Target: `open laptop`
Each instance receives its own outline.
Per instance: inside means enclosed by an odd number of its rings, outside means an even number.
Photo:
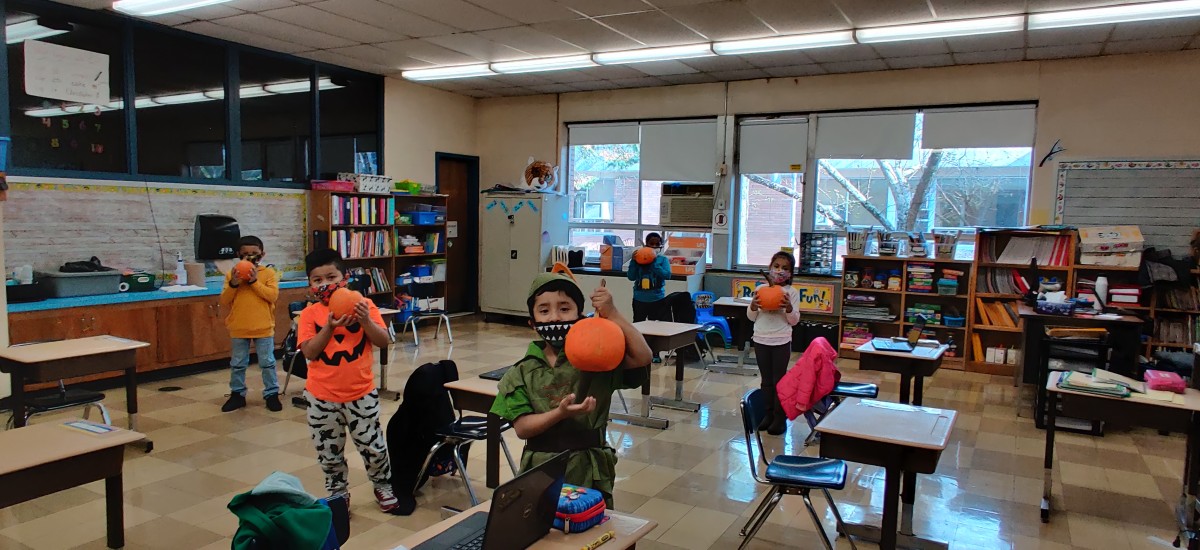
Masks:
[[[513,367],[510,365],[480,374],[479,377],[488,380],[498,381]]]
[[[413,550],[510,550],[525,549],[538,541],[549,532],[552,527],[567,466],[568,453],[564,452],[537,467],[498,487],[493,494],[489,513],[477,512],[427,541],[416,546]]]
[[[913,352],[917,347],[922,333],[928,321],[926,317],[921,315],[917,315],[912,326],[909,330],[905,338],[873,338],[871,343],[873,348],[878,351],[905,352]]]

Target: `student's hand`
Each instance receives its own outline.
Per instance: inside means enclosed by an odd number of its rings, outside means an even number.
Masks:
[[[245,282],[250,283],[252,284],[255,283],[258,279],[258,271],[257,266],[256,268],[251,270],[250,278]]]
[[[229,280],[229,286],[232,288],[236,288],[241,284],[240,278],[235,275],[232,275]]]
[[[558,409],[561,415],[565,418],[588,414],[596,409],[596,399],[590,396],[585,398],[583,402],[579,404],[575,404],[576,395],[573,393],[564,398],[559,402]]]
[[[750,311],[757,311],[761,308],[758,295],[756,291],[752,298],[750,305]]]
[[[361,323],[365,324],[370,322],[370,310],[367,301],[363,300],[356,305],[354,311],[353,315],[349,316]]]
[[[612,295],[605,285],[605,281],[601,280],[600,286],[595,289],[591,296],[592,305],[597,315],[602,318],[609,318],[612,314],[614,310]]]
[[[785,306],[786,304],[785,313],[789,313],[793,312],[793,306],[790,300],[785,300]]]
[[[346,326],[354,322],[354,315],[347,315],[335,318],[333,314],[330,312],[327,322],[327,326],[335,327],[341,327]]]

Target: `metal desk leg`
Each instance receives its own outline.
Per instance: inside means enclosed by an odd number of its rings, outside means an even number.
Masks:
[[[487,430],[486,449],[486,485],[489,489],[493,489],[499,486],[500,456],[500,441],[503,436],[500,429],[502,421],[500,417],[490,412],[487,415],[486,426]]]
[[[899,392],[899,403],[904,404],[909,404],[910,402],[911,385],[912,381],[912,375],[904,372],[901,377]]]
[[[736,357],[736,362],[730,360],[732,357],[725,355],[716,355],[717,361],[705,367],[707,371],[728,374],[734,374],[748,376],[757,376],[759,373],[755,359],[748,356],[752,349],[752,342],[748,339],[744,344],[742,349]],[[745,366],[748,364],[753,365],[753,367]]]
[[[1044,474],[1044,480],[1043,495],[1041,503],[1041,520],[1044,524],[1049,522],[1051,508],[1052,475],[1054,443],[1057,409],[1056,394],[1048,392],[1050,401],[1047,413],[1048,417],[1045,429]]]
[[[901,512],[899,532],[901,535],[914,536],[913,529],[913,519],[916,488],[916,474],[911,472],[903,472],[902,476],[901,501]]]
[[[388,365],[391,352],[391,346],[380,348],[380,375],[379,394],[381,399],[385,398],[389,398],[393,400],[400,400],[400,392],[388,389]]]
[[[118,474],[105,479],[106,520],[107,540],[108,547],[115,549],[124,547],[124,532],[122,474]]]
[[[918,406],[922,406],[923,396],[923,383],[924,377],[919,375],[915,377],[913,392],[914,391],[912,404]]]
[[[674,399],[653,396],[649,398],[650,405],[654,406],[689,412],[697,412],[700,406],[699,403],[684,401],[683,396],[684,377],[683,372],[684,366],[680,360],[678,354],[674,351],[669,353],[668,360],[673,354],[676,363],[675,384],[675,392]]]
[[[27,411],[25,405],[24,377],[20,369],[16,369],[11,376],[11,396],[13,420],[13,424],[14,428],[20,428],[26,426],[26,417]]]
[[[125,369],[126,391],[127,405],[129,428],[132,431],[137,431],[137,416],[138,412],[137,395],[136,367],[132,366]],[[153,442],[148,437],[138,442],[130,444],[142,447],[147,454],[153,450]]]
[[[618,413],[610,413],[610,420],[616,420],[632,425],[665,430],[669,425],[669,420],[650,416],[651,397],[650,394],[650,378],[648,375],[646,381],[642,386],[641,391],[642,397],[640,414]]]

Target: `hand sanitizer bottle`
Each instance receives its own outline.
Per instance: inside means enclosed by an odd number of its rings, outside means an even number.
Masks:
[[[186,272],[182,255],[182,252],[177,252],[177,264],[175,270],[176,285],[186,285],[188,284]]]

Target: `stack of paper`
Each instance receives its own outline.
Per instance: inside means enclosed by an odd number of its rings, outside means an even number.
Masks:
[[[1058,388],[1113,397],[1128,398],[1130,394],[1129,387],[1113,381],[1099,380],[1090,375],[1069,371],[1062,374],[1057,384]]]

